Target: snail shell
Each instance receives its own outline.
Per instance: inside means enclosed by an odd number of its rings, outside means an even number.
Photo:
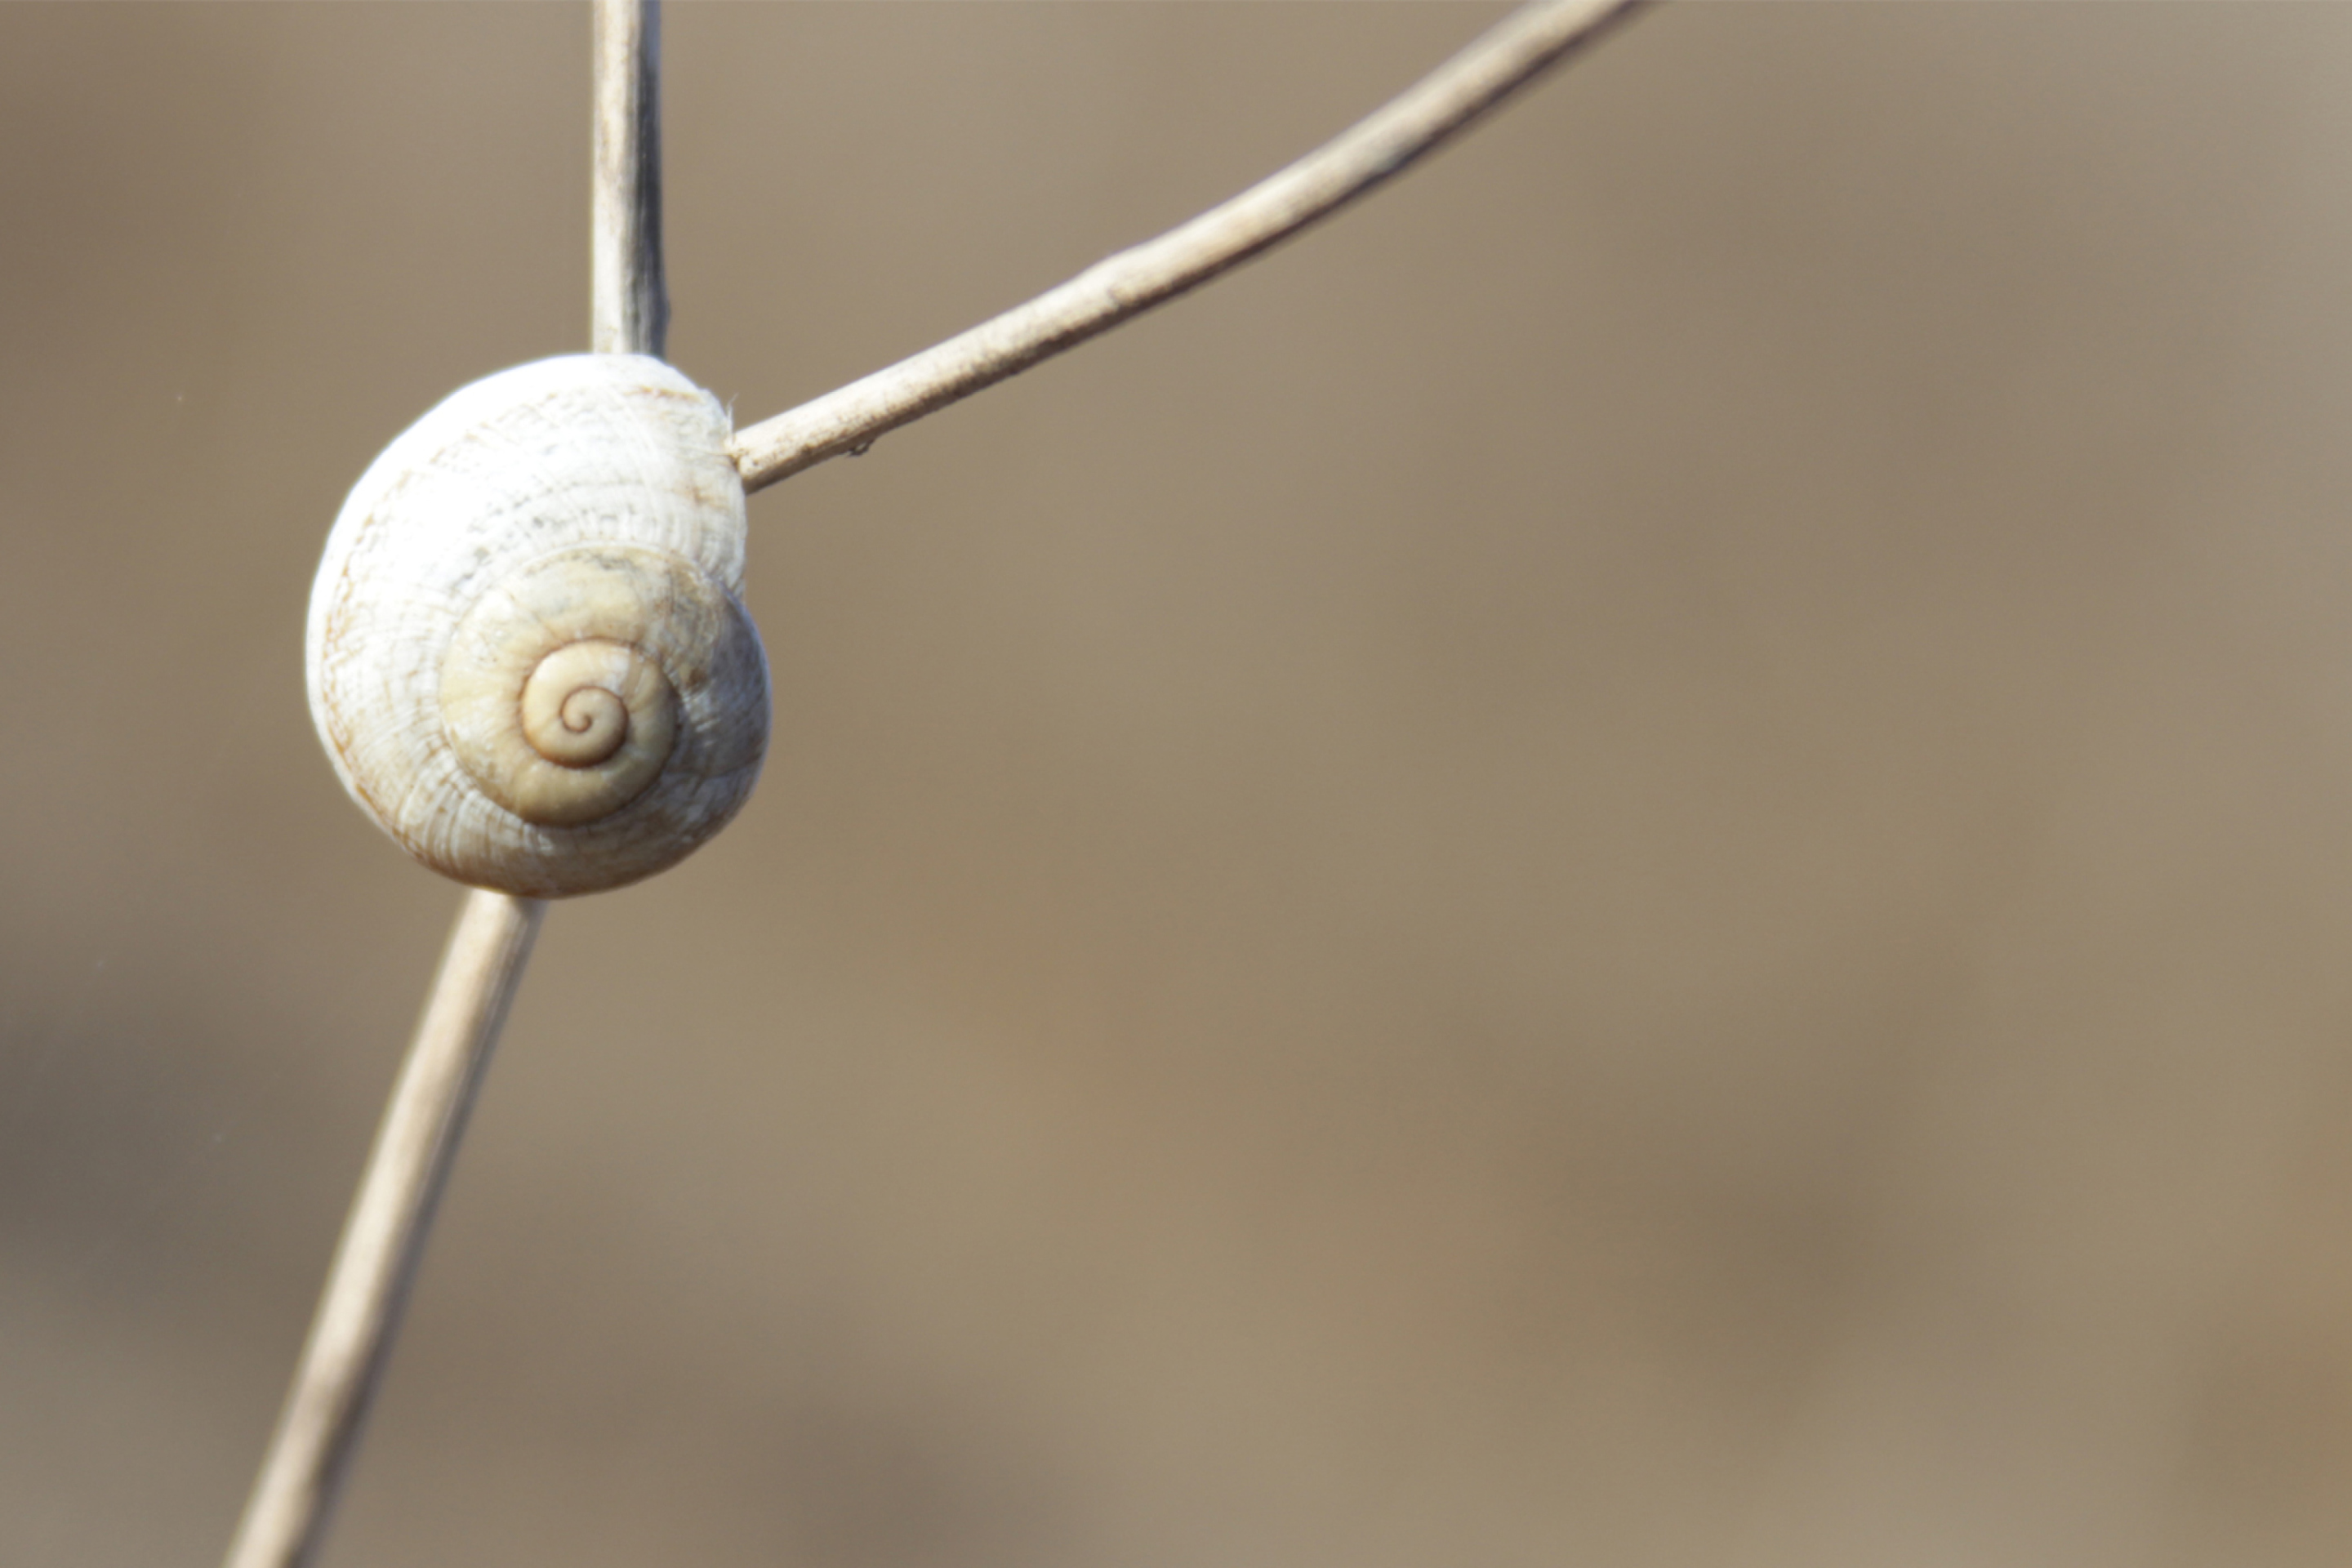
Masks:
[[[312,717],[350,794],[409,854],[459,881],[544,899],[617,887],[670,867],[721,828],[749,796],[765,751],[770,698],[764,652],[740,601],[746,534],[744,490],[725,449],[730,425],[717,400],[660,361],[635,355],[566,355],[516,367],[458,390],[399,437],[362,475],[334,524],[310,600],[306,661]]]

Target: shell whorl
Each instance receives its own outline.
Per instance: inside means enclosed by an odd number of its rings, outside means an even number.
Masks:
[[[361,479],[336,521],[311,601],[308,660],[312,712],[337,771],[354,797],[410,854],[458,880],[541,898],[621,886],[669,866],[717,832],[747,798],[765,751],[768,678],[757,634],[740,604],[745,528],[742,488],[724,450],[730,426],[718,402],[663,363],[637,355],[579,355],[520,365],[459,390],[395,440]]]

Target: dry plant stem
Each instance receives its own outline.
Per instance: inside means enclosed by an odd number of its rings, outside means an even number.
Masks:
[[[467,1116],[540,925],[544,903],[478,889],[467,896],[416,1036],[387,1107],[291,1389],[226,1563],[228,1568],[294,1568],[313,1562],[383,1371]]]
[[[596,0],[593,12],[595,74],[592,224],[592,348],[596,352],[664,355],[668,313],[662,257],[658,121],[659,16],[657,0]]]
[[[908,361],[739,435],[730,448],[748,489],[756,489],[844,452],[1079,342],[1250,258],[1395,174],[1641,4],[1643,0],[1536,0],[1340,138],[1232,200],[1159,238],[1113,257],[1045,295]],[[313,1562],[384,1366],[461,1134],[545,910],[542,903],[497,892],[469,892],[373,1147],[290,1392],[226,1568],[300,1568]],[[657,121],[658,17],[655,0],[596,0],[592,342],[596,351],[662,354],[668,314],[661,268]]]
[[[800,407],[738,432],[730,448],[748,490],[762,488],[838,455],[861,451],[877,437],[1063,352],[1259,254],[1399,173],[1643,4],[1644,0],[1538,0],[1516,12],[1399,97],[1333,141],[1233,199],[1154,239],[1114,255],[1052,290],[934,347]]]
[[[305,1568],[315,1560],[387,1360],[466,1122],[546,910],[544,902],[479,889],[467,892],[416,1035],[379,1130],[286,1403],[225,1568]],[[597,0],[594,9],[595,101],[592,273],[592,342],[596,351],[661,354],[668,314],[661,270],[657,122],[657,0]]]

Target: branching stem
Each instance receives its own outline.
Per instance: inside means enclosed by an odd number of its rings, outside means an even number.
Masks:
[[[225,1568],[307,1568],[316,1558],[387,1363],[457,1148],[545,912],[543,902],[481,889],[467,892],[420,1024],[381,1124],[282,1412]],[[595,0],[594,164],[592,233],[592,344],[596,351],[661,354],[667,314],[661,260],[657,119],[658,0]]]
[[[732,449],[747,489],[757,489],[846,451],[1094,336],[1255,256],[1391,177],[1635,8],[1644,0],[1535,0],[1401,96],[1318,151],[1170,233],[1107,259],[1055,289],[932,349],[737,436]],[[480,889],[467,894],[421,1023],[383,1120],[283,1410],[226,1568],[307,1568],[314,1560],[389,1355],[453,1157],[544,914],[543,903]],[[660,242],[657,0],[596,0],[592,342],[596,351],[662,354],[667,318]]]
[[[1078,344],[1256,256],[1395,175],[1634,10],[1644,0],[1538,0],[1513,14],[1393,100],[1334,140],[1234,198],[1158,237],[1112,256],[1045,293],[922,353],[782,415],[739,431],[730,448],[748,489],[758,489],[836,456],[861,451],[877,437]]]

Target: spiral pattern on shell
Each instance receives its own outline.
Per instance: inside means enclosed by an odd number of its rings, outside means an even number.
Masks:
[[[661,362],[635,355],[578,355],[520,365],[459,390],[395,440],[360,479],[334,525],[311,601],[308,666],[312,713],[340,776],[359,804],[413,856],[457,880],[538,898],[622,886],[673,864],[721,828],[749,796],[766,747],[769,678],[757,634],[740,603],[745,534],[743,490],[725,450],[730,425],[716,400]]]

